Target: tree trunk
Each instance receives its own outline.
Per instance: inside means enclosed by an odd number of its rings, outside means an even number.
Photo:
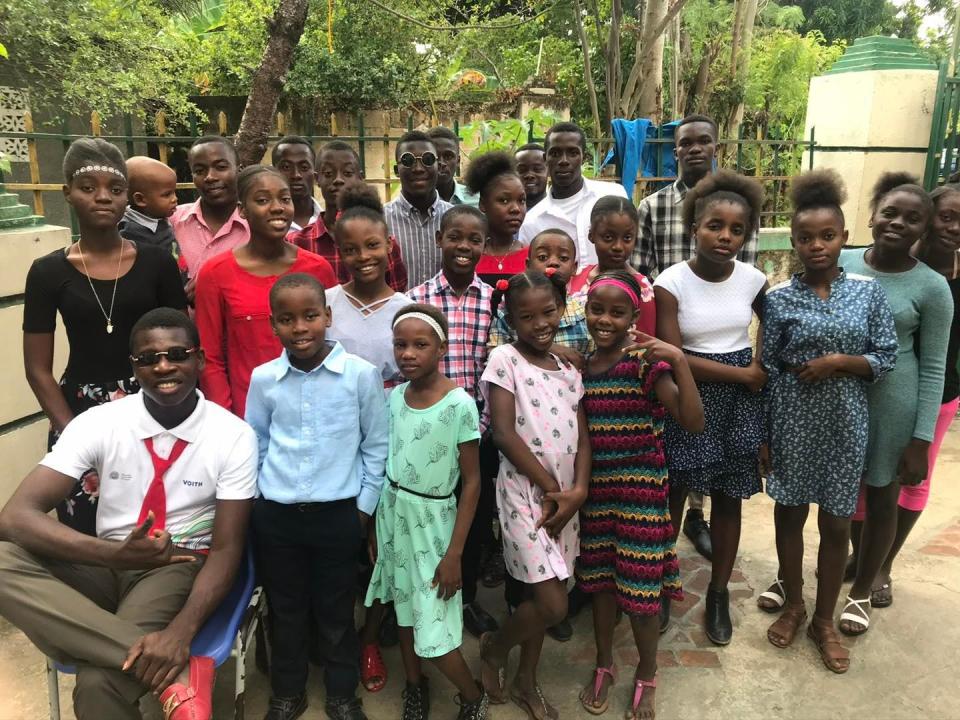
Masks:
[[[272,128],[277,105],[292,61],[294,52],[304,29],[308,8],[308,0],[280,0],[280,4],[268,25],[268,41],[259,67],[254,76],[235,142],[241,167],[260,162],[267,148],[267,140]]]
[[[697,113],[702,114],[707,112],[711,95],[710,69],[720,50],[718,43],[709,43],[704,46],[703,54],[687,99],[686,110],[687,114]]]
[[[573,0],[574,19],[584,58],[584,75],[588,93],[595,132],[597,137],[601,137],[603,133],[599,112],[596,89],[592,75],[592,66],[590,58],[590,46],[583,23],[582,7],[579,0]]]
[[[739,100],[732,109],[728,119],[727,128],[727,135],[731,138],[737,138],[744,113],[744,95],[749,69],[751,48],[754,28],[758,7],[758,0],[738,0],[738,6],[742,5],[742,14],[738,9],[739,21],[739,28],[735,27],[735,41],[731,55],[732,61],[731,66],[732,80],[735,85],[739,85]]]
[[[665,33],[662,32],[649,40],[650,44],[646,49],[640,70],[642,79],[636,113],[640,117],[649,118],[659,125],[663,112],[663,64]],[[667,15],[668,0],[648,0],[644,25],[648,28],[659,27]]]
[[[623,117],[631,117],[636,116],[642,89],[640,85],[643,74],[643,66],[649,56],[655,49],[655,40],[661,37],[666,30],[668,25],[686,4],[687,0],[672,0],[660,22],[652,25],[646,24],[646,20],[650,20],[650,13],[646,13],[643,37],[638,37],[634,62],[621,94],[620,111]],[[647,6],[651,3],[660,0],[647,0]]]

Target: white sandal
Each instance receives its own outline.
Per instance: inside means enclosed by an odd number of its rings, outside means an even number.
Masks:
[[[846,599],[846,604],[844,610],[840,616],[840,623],[845,620],[849,622],[861,625],[863,629],[857,630],[847,630],[840,624],[839,628],[846,636],[858,636],[863,634],[869,629],[870,621],[870,616],[863,606],[865,603],[868,607],[870,603],[870,597],[858,600],[854,599],[848,595]],[[855,608],[856,613],[849,612],[850,608]]]
[[[779,592],[775,592],[771,590],[764,591],[759,595],[757,603],[759,608],[765,612],[772,613],[781,611],[786,603],[786,596],[785,589],[783,585],[782,579],[778,577],[773,584]],[[777,607],[768,607],[760,604],[760,600],[769,600]]]

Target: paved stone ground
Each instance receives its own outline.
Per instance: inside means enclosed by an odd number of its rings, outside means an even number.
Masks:
[[[843,718],[953,720],[960,717],[960,707],[953,693],[960,661],[960,632],[956,622],[960,584],[960,422],[946,439],[935,474],[932,500],[895,569],[895,602],[891,608],[874,611],[874,624],[866,636],[847,643],[852,651],[852,667],[845,676],[834,676],[823,667],[812,644],[800,633],[791,649],[779,650],[768,643],[764,634],[773,617],[757,610],[754,597],[767,586],[776,570],[771,502],[759,496],[744,506],[741,554],[731,586],[735,632],[731,646],[715,649],[701,630],[703,598],[710,570],[683,539],[680,546],[686,600],[675,608],[675,622],[661,640],[658,706],[659,718],[773,718],[795,720]],[[0,619],[0,720],[33,720],[47,717],[46,688],[42,657],[20,633]],[[593,649],[590,613],[586,610],[576,619],[574,640],[561,645],[547,638],[541,669],[543,690],[565,718],[588,717],[576,699],[592,668]],[[403,674],[397,649],[385,653],[392,675],[387,688],[377,695],[364,694],[364,705],[371,720],[393,720],[398,717]],[[247,683],[247,717],[262,719],[269,691],[266,679],[254,669],[251,659]],[[232,717],[232,662],[223,669],[216,693],[217,720]],[[619,625],[616,653],[620,672],[629,678],[636,655],[627,624]],[[434,684],[433,718],[455,718],[455,710],[442,677],[428,669]],[[813,600],[816,524],[808,521],[805,569],[808,610]],[[324,718],[320,674],[314,670],[310,680],[311,706],[303,718]],[[608,719],[621,717],[630,695],[629,682],[619,682],[613,689]],[[525,714],[512,705],[492,707],[492,720],[521,720]],[[60,680],[64,719],[73,717],[70,704],[71,677]],[[495,613],[502,608],[499,591],[484,591],[482,602]],[[477,666],[477,642],[467,636],[464,649],[473,668]],[[161,716],[155,704],[148,703],[146,716],[152,720]]]

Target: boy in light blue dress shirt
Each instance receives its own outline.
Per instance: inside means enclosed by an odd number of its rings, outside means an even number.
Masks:
[[[260,573],[271,607],[272,654],[271,671],[272,696],[266,720],[291,720],[305,712],[308,665],[309,617],[311,612],[318,623],[326,689],[326,711],[331,720],[366,720],[355,690],[359,679],[359,641],[353,622],[354,595],[358,568],[357,541],[378,504],[388,447],[388,419],[380,374],[376,367],[324,338],[331,319],[322,286],[310,275],[292,274],[281,277],[270,292],[271,324],[285,350],[280,357],[253,370],[245,415],[258,436],[260,465],[259,494],[252,514]]]

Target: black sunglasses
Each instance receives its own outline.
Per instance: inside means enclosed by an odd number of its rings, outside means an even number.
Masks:
[[[399,164],[406,168],[413,168],[418,159],[423,167],[430,167],[436,164],[437,160],[437,154],[427,151],[418,156],[410,152],[405,152],[400,155],[398,159]]]
[[[188,360],[191,354],[195,353],[200,348],[173,347],[166,351],[148,352],[130,356],[131,361],[139,367],[147,367],[157,365],[163,356],[171,363],[182,363]]]

